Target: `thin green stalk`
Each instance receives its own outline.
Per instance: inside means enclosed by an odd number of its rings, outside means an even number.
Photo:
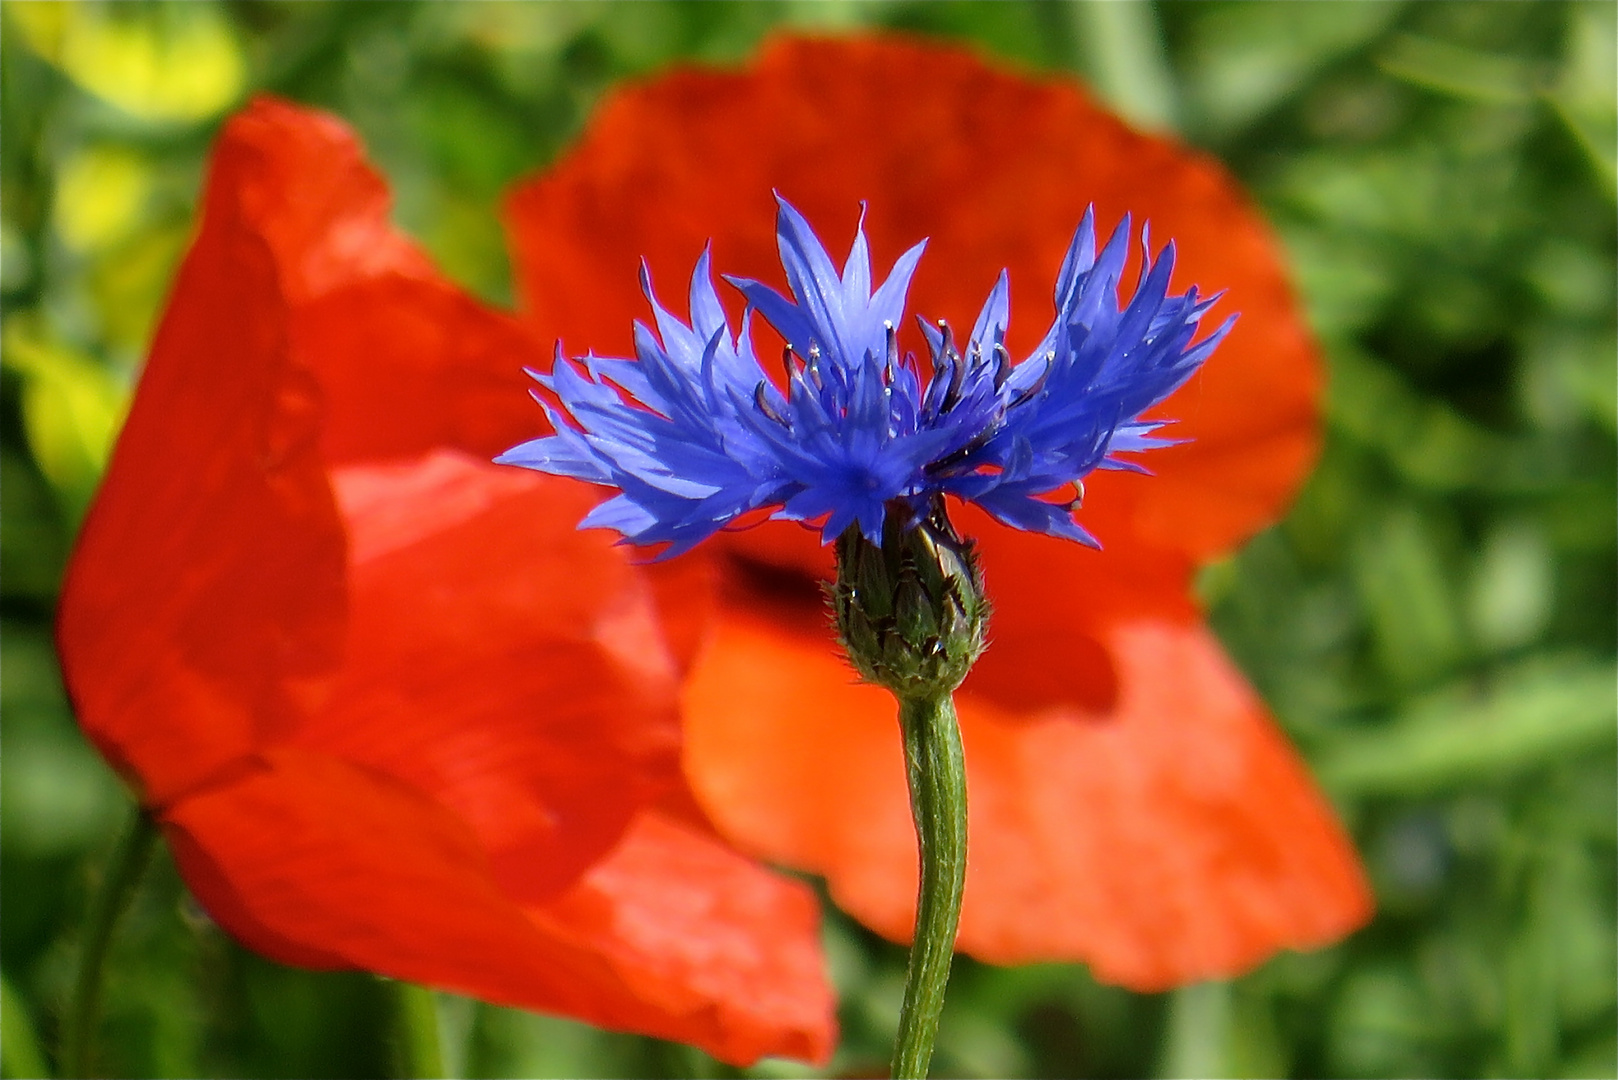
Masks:
[[[435,992],[429,988],[406,982],[396,982],[400,1041],[405,1075],[413,1080],[441,1080],[448,1075],[444,1066],[438,1008]]]
[[[92,1076],[95,1037],[99,1024],[101,996],[106,957],[117,922],[127,908],[156,847],[159,830],[145,811],[138,811],[113,854],[90,907],[73,995],[64,1022],[61,1050],[62,1073],[67,1077],[80,1078]]]
[[[920,1080],[927,1075],[950,971],[964,885],[967,845],[967,812],[964,758],[955,708],[950,693],[935,697],[899,700],[912,811],[919,841],[920,873],[916,922],[891,1074],[902,1080]]]
[[[1149,130],[1172,131],[1177,125],[1179,111],[1174,73],[1168,59],[1156,6],[1142,2],[1119,3],[1114,0],[1072,0],[1067,6],[1075,38],[1077,67],[1110,106],[1131,123]]]

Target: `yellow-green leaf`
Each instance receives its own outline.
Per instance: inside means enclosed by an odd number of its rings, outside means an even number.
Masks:
[[[65,348],[35,340],[15,324],[4,335],[4,364],[24,376],[22,401],[25,429],[37,464],[74,520],[81,516],[98,483],[127,408],[128,391],[106,368]]]

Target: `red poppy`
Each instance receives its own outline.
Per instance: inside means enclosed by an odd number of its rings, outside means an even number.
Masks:
[[[1152,454],[1153,476],[1094,473],[1081,520],[1107,547],[1101,554],[1065,541],[1013,531],[961,510],[956,523],[978,538],[994,610],[991,648],[958,695],[969,774],[971,850],[960,946],[989,961],[1085,960],[1100,978],[1147,990],[1240,972],[1281,947],[1317,947],[1363,923],[1371,903],[1353,848],[1263,706],[1206,628],[1189,589],[1194,570],[1276,518],[1316,456],[1321,369],[1266,227],[1218,163],[1170,141],[1138,134],[1096,106],[1071,81],[1010,75],[959,49],[893,38],[777,42],[746,72],[683,70],[615,92],[564,160],[517,192],[509,205],[527,321],[541,339],[561,338],[570,351],[629,355],[631,321],[644,315],[634,276],[643,255],[659,281],[680,283],[710,237],[718,268],[774,280],[773,188],[803,211],[821,236],[851,235],[863,200],[874,261],[885,267],[920,236],[932,239],[913,286],[911,309],[967,325],[1003,265],[1017,290],[1053,281],[1072,229],[1092,202],[1103,234],[1127,211],[1179,245],[1178,288],[1225,289],[1241,320],[1207,367],[1163,407],[1187,444]],[[912,925],[916,865],[894,706],[882,690],[853,684],[830,639],[815,583],[831,566],[811,531],[773,523],[709,546],[720,577],[721,608],[684,687],[684,768],[703,808],[728,836],[757,855],[824,875],[838,904],[876,930],[902,941]],[[1011,353],[1026,353],[1048,321],[1049,299],[1014,292]]]
[[[196,896],[225,928],[269,957],[308,967],[359,967],[507,1003],[692,1042],[734,1063],[773,1053],[824,1061],[835,1035],[812,894],[731,851],[703,822],[680,778],[677,697],[710,589],[700,565],[638,568],[604,537],[574,530],[590,490],[487,463],[532,424],[520,366],[544,354],[524,327],[457,292],[387,223],[388,193],[340,124],[284,104],[261,100],[228,125],[214,153],[199,234],[182,268],[104,486],[81,535],[61,600],[59,638],[66,676],[85,731],[140,792]]]

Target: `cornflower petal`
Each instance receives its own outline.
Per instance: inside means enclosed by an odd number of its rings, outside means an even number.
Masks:
[[[1079,480],[1108,459],[1114,434],[1181,385],[1213,350],[1209,342],[1192,343],[1202,313],[1194,291],[1170,297],[1173,244],[1154,263],[1144,229],[1140,282],[1121,308],[1115,294],[1129,245],[1127,214],[1097,261],[1091,257],[1094,212],[1088,209],[1073,237],[1056,289],[1060,307],[1043,349],[1014,367],[1004,347],[1009,323],[1009,274],[998,275],[961,352],[947,326],[921,323],[934,363],[925,384],[912,358],[897,356],[894,334],[924,243],[911,247],[873,295],[864,206],[849,255],[840,276],[805,217],[778,194],[777,246],[793,300],[752,279],[728,278],[789,343],[786,398],[777,409],[757,361],[745,362],[711,285],[711,245],[705,246],[692,277],[689,326],[659,304],[644,261],[640,278],[657,330],[635,322],[636,373],[626,363],[616,391],[559,363],[551,385],[594,451],[620,472],[672,498],[644,498],[635,484],[623,490],[655,520],[622,535],[638,543],[696,538],[755,508],[750,494],[768,486],[780,501],[776,518],[819,523],[823,544],[854,524],[875,544],[892,503],[909,503],[909,520],[920,520],[920,508],[943,493],[978,501],[1003,523],[1091,544],[1092,536],[1042,495]],[[574,457],[513,451],[497,461],[588,478]],[[1119,444],[1116,452],[1137,452],[1157,445],[1134,438]],[[741,389],[754,382],[751,409]],[[715,379],[725,358],[723,395]],[[662,558],[689,548],[685,539]]]
[[[1003,349],[1006,332],[1009,325],[1009,273],[1003,268],[974,325],[970,340],[992,355],[997,350]]]

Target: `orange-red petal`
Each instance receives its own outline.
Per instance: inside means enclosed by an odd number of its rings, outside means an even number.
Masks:
[[[515,319],[483,306],[441,276],[417,247],[390,224],[391,199],[383,178],[367,163],[354,136],[336,120],[265,97],[233,120],[215,156],[210,186],[213,216],[248,230],[269,249],[283,293],[294,311],[289,341],[297,362],[318,377],[321,393],[321,448],[329,463],[417,454],[445,445],[489,457],[531,433],[535,415],[522,368],[550,357]]]
[[[349,614],[342,666],[325,701],[288,737],[293,742],[409,783],[457,815],[478,836],[502,889],[517,902],[551,899],[615,843],[635,812],[678,785],[678,723],[673,704],[678,671],[662,635],[652,586],[601,533],[580,533],[575,524],[592,503],[592,493],[575,483],[501,467],[442,450],[417,460],[340,469],[334,478],[349,540]]]
[[[298,724],[340,660],[344,613],[344,537],[319,450],[322,405],[319,385],[290,349],[291,308],[279,262],[259,231],[243,220],[252,185],[239,193],[232,185],[232,172],[251,170],[229,134],[217,156],[200,234],[184,262],[104,482],[80,534],[60,599],[58,637],[66,680],[86,733],[152,805],[162,804]]]
[[[199,792],[165,812],[162,820],[181,869],[203,903],[228,930],[267,955],[292,963],[355,967],[468,993],[491,1001],[571,1015],[599,1025],[640,1031],[695,1043],[724,1060],[746,1064],[767,1053],[825,1060],[831,1040],[830,996],[823,983],[813,900],[802,887],[772,875],[711,841],[654,816],[638,821],[620,846],[560,898],[542,907],[520,908],[493,883],[482,846],[461,821],[405,783],[326,755],[290,749],[266,752],[235,782]]]
[[[1096,648],[1118,674],[1114,706],[1091,711],[1076,703],[1017,713],[981,694],[958,695],[969,783],[970,850],[959,947],[989,961],[1062,959],[1087,961],[1100,978],[1148,991],[1246,970],[1279,948],[1322,945],[1360,924],[1369,914],[1369,896],[1352,848],[1296,757],[1206,629],[1157,619],[1097,630]],[[885,935],[904,941],[913,922],[916,858],[893,702],[883,690],[858,684],[822,634],[787,631],[779,621],[732,609],[686,685],[686,764],[698,798],[726,833],[762,855],[824,874],[838,904]]]

